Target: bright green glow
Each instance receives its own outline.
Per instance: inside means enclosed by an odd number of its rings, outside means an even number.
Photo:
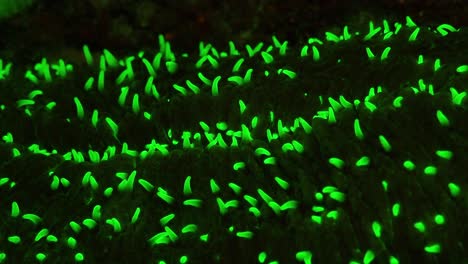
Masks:
[[[258,201],[257,200],[257,199],[249,195],[244,195],[243,197],[250,205],[254,207],[256,206]]]
[[[125,101],[129,91],[129,87],[127,86],[121,88],[121,92],[118,99],[118,103],[122,108],[125,104]]]
[[[92,218],[95,220],[100,220],[102,215],[101,212],[101,207],[102,209],[101,205],[95,205],[92,212]]]
[[[258,156],[264,155],[267,156],[271,156],[270,150],[269,152],[267,149],[260,147],[255,150],[255,155]]]
[[[400,205],[399,203],[395,203],[392,207],[392,213],[394,217],[397,217],[399,215],[400,211]]]
[[[312,46],[312,57],[314,61],[319,61],[320,59],[320,53],[317,48],[318,47]]]
[[[198,228],[197,225],[193,224],[190,224],[186,225],[186,226],[182,228],[181,232],[185,234],[185,233],[196,232]]]
[[[212,179],[214,178],[210,179],[210,186],[212,193],[217,193],[221,190],[220,189],[218,185],[214,179]]]
[[[356,163],[357,168],[358,167],[362,167],[367,166],[370,164],[370,158],[366,156],[361,157]]]
[[[91,219],[88,218],[88,219],[83,220],[83,225],[87,227],[87,228],[91,230],[95,228],[97,224],[97,222],[95,220]]]
[[[354,122],[354,130],[356,138],[360,139],[358,140],[363,140],[364,138],[364,136],[360,126],[359,119],[355,119]]]
[[[36,254],[36,258],[39,262],[43,262],[47,257],[48,256],[43,253],[38,253]]]
[[[335,167],[339,169],[342,169],[343,168],[345,164],[344,161],[336,157],[333,157],[329,159],[329,163]]]
[[[38,216],[34,214],[24,214],[22,217],[22,218],[30,221],[34,224],[36,225],[41,221],[43,220]]]
[[[439,122],[441,126],[446,127],[450,125],[450,121],[449,120],[444,114],[441,110],[437,110],[437,111],[436,115]]]
[[[436,153],[437,157],[438,155],[439,157],[447,160],[451,160],[453,156],[453,152],[449,150],[437,150]]]
[[[269,64],[274,61],[274,59],[272,55],[268,53],[263,51],[262,53],[261,51],[261,56],[262,56],[265,63],[268,64]]]
[[[424,170],[424,174],[432,176],[437,174],[437,168],[434,166],[427,166]]]
[[[382,230],[380,223],[376,221],[375,220],[372,224],[372,229],[374,233],[374,235],[378,238],[382,237],[381,236],[381,228]]]
[[[244,79],[244,83],[246,83],[250,82],[251,78],[252,80],[252,74],[253,70],[254,69],[250,68],[245,72]]]
[[[261,197],[266,203],[269,203],[273,201],[273,198],[270,196],[264,191],[260,188],[258,188],[257,191],[258,193]]]
[[[192,194],[191,185],[190,180],[191,182],[191,176],[187,176],[184,182],[184,184],[183,191],[184,195],[188,195]]]
[[[445,36],[449,33],[446,31],[454,32],[459,31],[452,26],[448,24],[442,24],[437,27],[437,31],[443,36]]]
[[[139,217],[141,211],[140,207],[137,207],[131,219],[131,223],[134,224],[136,223]]]
[[[424,58],[422,54],[421,53],[418,57],[417,65],[418,64],[423,64],[424,62]]]
[[[381,182],[384,190],[386,193],[388,190],[388,182],[384,180]]]
[[[399,264],[399,260],[395,257],[394,256],[390,256],[389,260],[389,264]]]
[[[301,50],[301,57],[306,57],[308,54],[308,48],[309,48],[306,44]]]
[[[147,192],[150,192],[154,189],[154,185],[153,185],[147,181],[143,179],[139,179],[138,182]]]
[[[311,221],[314,222],[318,224],[322,224],[322,217],[320,216],[312,215],[311,217]]]
[[[180,264],[184,264],[188,262],[189,258],[188,257],[184,255],[185,256],[181,256],[179,260]]]
[[[345,198],[345,194],[341,192],[335,191],[330,194],[330,198],[339,202],[344,202]]]
[[[202,200],[198,199],[188,199],[183,202],[184,205],[191,206],[198,208],[200,208],[202,204]]]
[[[458,67],[457,67],[456,71],[459,73],[463,73],[468,72],[468,65],[463,65]]]
[[[117,139],[118,129],[119,129],[117,124],[109,117],[106,117],[105,120],[108,125],[111,129],[114,137],[115,138]]]
[[[417,27],[417,26],[411,18],[410,16],[406,16],[406,26],[411,28],[412,27]]]
[[[332,107],[328,107],[328,124],[335,124],[337,122],[336,119],[333,108]]]
[[[388,57],[388,55],[391,49],[391,47],[387,47],[387,49],[386,47],[382,53],[381,57],[381,61],[383,61],[387,59]]]
[[[369,47],[366,47],[366,51],[368,58],[372,60],[373,58],[374,60],[375,56]]]
[[[68,237],[67,241],[67,245],[72,249],[76,248],[77,243],[76,239],[72,237]]]
[[[219,94],[219,89],[218,84],[221,79],[221,76],[217,76],[213,81],[212,86],[212,96],[218,96]]]
[[[104,77],[105,71],[101,70],[98,76],[98,90],[99,92],[103,92],[104,91],[105,81],[105,75]]]
[[[235,64],[232,70],[233,74],[235,72],[238,72],[245,59],[244,58],[240,58]]]
[[[97,128],[98,118],[98,110],[96,109],[94,109],[91,120],[92,122],[93,127],[96,128]]]
[[[239,195],[242,190],[242,188],[238,185],[234,183],[230,182],[229,184],[228,182],[228,186],[233,190],[236,195]]]
[[[374,252],[371,250],[367,250],[364,256],[363,261],[364,264],[369,264],[374,260],[375,256]]]
[[[180,92],[183,96],[187,96],[187,90],[183,87],[179,85],[175,84],[172,85],[172,86],[176,91]]]
[[[248,231],[244,231],[242,232],[237,232],[236,235],[237,236],[241,238],[250,239],[253,237],[253,232]]]
[[[42,229],[37,233],[35,238],[34,241],[37,242],[41,239],[49,234],[49,230],[45,228]]]
[[[402,103],[400,102],[404,99],[403,98],[402,96],[399,96],[395,98],[393,102],[393,106],[396,108],[400,108],[402,107]]]
[[[186,80],[186,83],[189,88],[194,94],[198,95],[200,93],[200,89],[197,85],[193,84],[190,80]]]
[[[80,262],[84,261],[84,255],[81,253],[76,253],[75,256],[75,260],[76,262]]]
[[[291,79],[294,79],[295,78],[297,74],[295,72],[288,70],[284,69],[279,72],[286,75]]]
[[[451,182],[451,183],[448,184],[448,187],[450,192],[453,197],[457,197],[460,193],[461,189],[460,188],[457,184]]]
[[[135,114],[138,114],[140,110],[139,97],[139,95],[138,94],[134,94],[132,104],[132,109]]]
[[[390,144],[387,140],[383,135],[379,135],[379,140],[381,145],[385,152],[390,152],[392,148]]]
[[[260,263],[264,263],[267,257],[267,253],[265,252],[261,252],[260,254],[259,252],[258,259],[258,260]]]
[[[331,218],[335,220],[337,220],[339,215],[338,211],[334,210],[329,212],[328,212],[326,216],[326,217]]]
[[[175,218],[175,214],[172,213],[172,214],[167,215],[161,218],[160,221],[161,225],[164,226],[168,224],[169,222]]]
[[[289,188],[289,184],[288,182],[284,180],[279,177],[276,177],[274,178],[277,183],[282,189],[287,190]]]
[[[12,201],[11,210],[11,217],[15,218],[19,216],[20,212],[19,206],[17,202],[15,200],[13,203]]]
[[[439,225],[443,225],[445,222],[445,217],[441,214],[437,214],[434,218],[435,223]]]
[[[432,254],[436,254],[441,252],[441,248],[440,244],[436,243],[438,244],[432,244],[425,247],[424,250],[428,253]]]
[[[178,66],[178,64],[176,62],[172,61],[167,61],[166,64],[167,69],[169,73],[173,74],[173,73],[177,72]]]
[[[412,33],[409,38],[409,42],[411,42],[415,41],[420,30],[419,26],[418,28],[415,29]]]
[[[17,245],[17,244],[21,243],[21,238],[18,236],[9,236],[8,239],[9,242]]]
[[[415,169],[415,165],[412,161],[408,160],[406,160],[403,164],[404,167],[409,171],[413,171]]]
[[[241,170],[239,169],[245,168],[245,163],[243,162],[237,162],[233,165],[233,169],[236,171]]]
[[[300,251],[296,253],[296,260],[302,262],[304,262],[306,264],[311,264],[312,262],[312,257],[313,255],[311,251]]]
[[[424,223],[422,222],[418,222],[414,223],[414,228],[418,230],[418,231],[422,233],[425,232],[426,229]]]
[[[299,203],[299,202],[294,200],[290,200],[286,202],[280,206],[280,210],[283,211],[292,209],[296,209]]]

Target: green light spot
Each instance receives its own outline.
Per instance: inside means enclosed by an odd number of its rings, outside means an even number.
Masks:
[[[358,167],[362,167],[367,166],[370,164],[370,158],[366,156],[361,157],[356,163],[357,168]]]
[[[14,244],[18,244],[21,243],[21,238],[18,236],[9,236],[8,239],[9,242]],[[1,264],[1,260],[0,262]]]
[[[394,256],[390,256],[389,260],[389,264],[399,264],[399,260],[395,257]]]
[[[388,55],[391,49],[391,47],[386,47],[382,53],[381,57],[381,61],[383,61],[387,59],[388,57]]]
[[[344,161],[336,157],[333,157],[329,159],[329,163],[335,167],[339,169],[342,169],[343,168],[345,163],[344,162]]]
[[[461,190],[459,186],[457,184],[453,183],[449,183],[448,186],[450,192],[453,197],[455,197],[459,196]]]
[[[424,174],[432,176],[437,174],[437,168],[434,166],[427,166],[424,170]]]
[[[369,264],[374,260],[375,256],[374,252],[371,250],[367,250],[364,256],[363,261],[364,264]]]
[[[468,72],[468,65],[462,65],[458,67],[457,67],[456,71],[459,73],[463,73]]]
[[[354,122],[354,130],[356,138],[360,139],[358,140],[363,140],[364,138],[364,136],[360,126],[359,119],[355,119]]]
[[[344,202],[345,198],[345,194],[341,192],[335,191],[330,194],[330,198],[339,202]]]
[[[12,201],[11,210],[11,217],[15,218],[19,216],[20,212],[19,206],[17,202],[15,200],[13,203]]]
[[[381,236],[381,226],[379,222],[375,221],[372,224],[372,229],[374,233],[374,235],[378,238],[382,237]]]
[[[415,169],[415,165],[412,161],[408,160],[406,160],[403,164],[404,167],[409,171],[413,171]]]
[[[39,262],[43,262],[47,257],[48,256],[42,253],[38,253],[36,254],[36,258]]]
[[[75,260],[76,262],[80,262],[84,261],[84,255],[81,253],[76,253],[75,256]]]
[[[385,152],[390,152],[392,148],[390,144],[387,140],[383,135],[379,135],[379,140],[381,145]]]
[[[395,203],[392,207],[392,213],[394,217],[397,217],[399,215],[400,211],[400,205],[399,203]]]
[[[424,248],[427,253],[433,254],[437,254],[441,252],[441,248],[440,244],[432,244],[430,245],[429,245]]]
[[[264,263],[267,257],[267,253],[265,252],[261,252],[260,254],[259,252],[258,259],[258,260],[260,263]]]
[[[445,223],[445,219],[443,215],[439,214],[437,214],[434,218],[435,223],[439,225],[443,225]]]
[[[453,156],[453,152],[449,150],[437,150],[436,153],[437,157],[438,155],[439,157],[447,160],[451,160]]]
[[[426,228],[425,230],[425,226],[423,222],[417,222],[415,223],[414,224],[414,228],[418,230],[418,231],[422,233],[425,232]]]
[[[437,110],[437,111],[436,115],[439,122],[441,126],[446,127],[450,125],[450,121],[448,119],[441,110]]]

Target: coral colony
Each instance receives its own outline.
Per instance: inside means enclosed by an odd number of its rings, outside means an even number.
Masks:
[[[467,218],[468,124],[467,100],[468,74],[467,31],[444,24],[437,26],[417,25],[409,16],[404,22],[372,21],[364,25],[345,26],[336,32],[324,32],[323,37],[311,37],[295,47],[277,38],[241,47],[230,41],[224,48],[201,42],[197,53],[178,53],[161,34],[154,49],[118,56],[110,50],[97,51],[83,43],[82,57],[38,57],[23,66],[3,57],[0,65],[0,263],[306,263],[463,263],[468,261],[464,246],[468,231],[464,222]]]

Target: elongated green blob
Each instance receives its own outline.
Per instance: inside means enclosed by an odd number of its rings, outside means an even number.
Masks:
[[[82,105],[79,99],[80,98],[74,97],[74,102],[76,106],[76,109],[78,118],[82,120],[84,117],[84,110]]]

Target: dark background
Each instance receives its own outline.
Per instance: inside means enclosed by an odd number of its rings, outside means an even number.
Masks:
[[[163,33],[177,51],[190,51],[198,49],[199,41],[209,42],[220,48],[226,47],[229,39],[241,45],[271,40],[271,36],[275,35],[293,45],[315,35],[321,37],[324,31],[347,24],[366,23],[370,20],[379,21],[385,18],[403,22],[406,15],[410,15],[417,24],[438,25],[445,22],[457,27],[468,25],[468,0],[362,0],[358,1],[344,0],[151,0],[67,0],[35,0],[33,5],[17,14],[0,21],[0,56],[20,60],[29,60],[31,57],[58,54],[69,57],[80,56],[82,44],[87,44],[96,51],[106,48],[116,53],[157,47],[157,35]]]

